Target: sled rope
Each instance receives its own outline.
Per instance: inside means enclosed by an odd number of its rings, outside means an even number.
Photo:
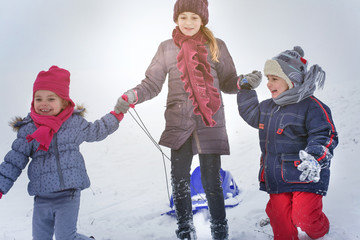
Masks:
[[[160,146],[157,142],[152,136],[144,123],[139,115],[135,109],[134,107],[133,109],[134,113],[135,111],[136,117],[130,112],[132,111],[128,111],[131,116],[138,125],[144,132],[148,137],[161,153],[163,162],[165,177],[166,181],[167,193],[169,202],[171,202],[170,192],[169,187],[168,179],[166,166],[165,162],[165,158],[167,158],[169,160],[171,159],[165,154]]]
[[[168,181],[167,172],[164,157],[171,161],[169,157],[165,154],[160,146],[157,142],[152,136],[149,131],[146,127],[136,110],[133,108],[137,118],[136,119],[130,111],[128,111],[132,117],[139,126],[145,133],[162,154],[164,169],[166,178],[166,182],[168,197],[170,203],[171,201],[171,200]],[[197,194],[199,195],[202,200],[206,201],[206,200],[195,187],[195,186],[192,185],[192,186]],[[138,119],[140,120],[137,120]]]

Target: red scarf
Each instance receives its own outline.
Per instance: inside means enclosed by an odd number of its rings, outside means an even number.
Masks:
[[[62,112],[56,116],[48,116],[40,115],[36,113],[33,106],[31,107],[31,111],[30,115],[36,125],[37,129],[34,133],[27,135],[26,140],[30,142],[35,139],[40,144],[37,150],[49,151],[48,150],[51,142],[54,135],[59,129],[64,122],[72,115],[74,108],[74,103],[65,108]]]
[[[216,123],[212,117],[218,110],[221,104],[220,95],[217,89],[213,86],[214,80],[210,72],[210,65],[207,61],[208,52],[205,46],[207,39],[205,35],[200,31],[193,36],[187,36],[181,33],[179,27],[175,27],[172,34],[174,42],[180,49],[180,51],[177,56],[177,67],[182,73],[181,79],[184,83],[184,90],[189,93],[189,98],[192,102],[194,107],[194,113],[201,116],[204,123],[207,126],[213,127]]]

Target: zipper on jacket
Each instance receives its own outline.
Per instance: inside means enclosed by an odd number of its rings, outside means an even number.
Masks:
[[[274,113],[275,113],[280,110],[280,106],[276,107],[278,108],[275,108],[271,111],[266,134],[265,143],[265,148],[264,165],[264,175],[266,190],[270,189],[269,188],[267,177],[267,173],[266,175],[267,169],[267,165],[268,151],[268,147],[270,124]]]
[[[198,151],[199,154],[203,153],[202,152],[202,150],[200,146],[199,138],[196,129],[193,133],[194,138]]]
[[[54,142],[54,148],[56,160],[57,166],[57,170],[59,177],[60,185],[60,189],[63,190],[65,189],[64,178],[61,169],[60,161],[60,157],[58,147],[57,137],[57,133],[55,133],[53,138]]]
[[[280,110],[281,106],[278,106],[276,110],[275,111],[271,113],[271,116],[275,113]]]

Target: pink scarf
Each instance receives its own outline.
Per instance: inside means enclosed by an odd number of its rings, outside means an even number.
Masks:
[[[26,139],[29,143],[34,139],[41,144],[39,146],[37,150],[49,151],[48,150],[51,142],[54,135],[59,129],[64,122],[72,115],[74,108],[74,103],[65,108],[58,116],[46,116],[37,114],[32,105],[30,115],[36,125],[37,129],[34,133],[27,135]]]
[[[220,95],[217,89],[213,86],[214,80],[210,72],[210,65],[207,61],[207,57],[208,53],[205,44],[207,40],[205,35],[200,31],[193,36],[187,36],[181,33],[179,27],[175,27],[172,34],[174,42],[180,49],[180,51],[177,56],[177,67],[182,73],[181,79],[184,83],[184,90],[189,93],[189,98],[192,102],[194,107],[194,113],[201,116],[204,123],[207,126],[213,127],[216,123],[212,117],[218,110],[221,104]]]

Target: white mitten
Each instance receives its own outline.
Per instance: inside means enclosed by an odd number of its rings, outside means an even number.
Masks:
[[[302,162],[301,163],[297,168],[299,171],[303,171],[299,178],[301,180],[299,181],[304,181],[307,179],[316,183],[320,180],[320,175],[321,167],[318,161],[310,154],[303,150],[300,150],[299,155],[300,158]]]

